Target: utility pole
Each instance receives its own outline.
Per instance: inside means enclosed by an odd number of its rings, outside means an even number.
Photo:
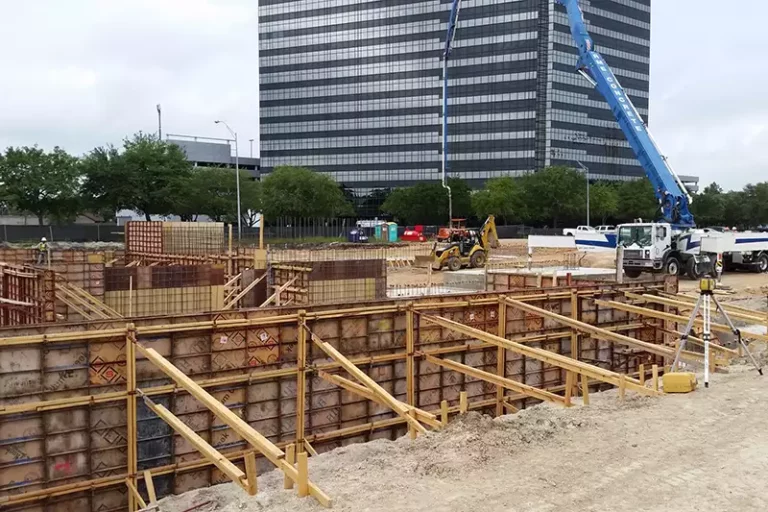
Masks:
[[[217,119],[214,124],[223,124],[234,138],[235,148],[235,160],[236,182],[237,204],[238,241],[240,241],[242,237],[241,214],[241,200],[240,187],[239,164],[239,160],[238,137],[236,132],[225,122]]]
[[[162,127],[161,108],[161,104],[157,104],[156,109],[157,107],[158,119],[158,140],[162,140]]]
[[[590,227],[590,193],[589,170],[581,161],[577,160],[576,161],[578,164],[585,173],[586,181],[586,225]]]

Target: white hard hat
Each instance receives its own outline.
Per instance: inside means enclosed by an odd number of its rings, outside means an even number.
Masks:
[[[47,241],[46,238],[47,237],[42,237],[41,240],[43,242]]]

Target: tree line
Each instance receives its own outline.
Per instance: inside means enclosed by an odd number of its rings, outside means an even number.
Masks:
[[[183,220],[191,221],[204,214],[214,221],[237,222],[236,174],[231,168],[193,167],[179,146],[141,133],[124,140],[121,147],[101,146],[78,158],[58,148],[48,151],[35,147],[8,148],[0,157],[0,207],[4,212],[29,213],[55,223],[67,223],[84,214],[99,220],[110,221],[120,209],[134,210],[149,219],[151,215],[177,215]],[[258,182],[243,170],[240,175],[242,221],[246,225],[254,225],[257,212],[263,212],[267,219],[352,217],[392,219],[403,225],[445,225],[449,217],[447,193],[439,182],[423,182],[411,187],[373,190],[361,196],[327,176],[302,167],[280,166]],[[566,167],[550,167],[518,178],[502,177],[488,180],[483,189],[474,192],[464,180],[450,179],[454,218],[483,219],[493,213],[502,224],[524,224],[543,227],[583,224],[586,220],[586,179],[583,173]],[[699,225],[753,228],[768,224],[768,182],[747,185],[740,191],[725,192],[715,182],[694,196],[692,210]],[[592,225],[628,222],[638,218],[656,220],[660,208],[647,178],[629,181],[590,183],[590,217]]]
[[[80,215],[87,215],[95,220],[112,221],[119,210],[131,210],[143,214],[148,221],[152,215],[177,215],[183,220],[192,221],[202,214],[215,221],[237,222],[237,176],[231,167],[193,167],[179,146],[150,135],[140,133],[124,140],[121,147],[107,146],[99,147],[80,157],[76,157],[57,147],[48,152],[38,147],[10,147],[0,155],[0,209],[6,213],[28,213],[36,216],[42,225],[46,220],[58,224],[70,223]],[[280,167],[259,183],[247,171],[240,170],[240,192],[242,219],[245,225],[254,225],[257,212],[262,211],[268,219],[284,216],[311,217],[355,216],[354,210],[341,188],[329,177],[302,168]]]

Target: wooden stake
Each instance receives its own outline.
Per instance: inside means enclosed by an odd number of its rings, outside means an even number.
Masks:
[[[414,362],[415,341],[414,338],[414,315],[412,307],[412,303],[409,303],[405,314],[406,324],[406,401],[408,405],[415,406]]]
[[[415,440],[417,437],[417,433],[412,424],[409,428],[409,436],[411,440]],[[410,409],[409,413],[414,420],[415,421],[417,421],[415,409]]]
[[[305,497],[309,494],[308,487],[308,455],[305,451],[297,454],[298,482],[297,480],[298,494],[299,497]]]
[[[445,427],[448,423],[448,404],[447,400],[442,400],[441,403],[441,424]]]
[[[289,465],[294,466],[296,461],[295,450],[295,444],[290,444],[286,446],[285,453],[285,460]],[[284,477],[284,489],[293,489],[294,483],[292,479],[286,474]]]
[[[255,452],[249,451],[244,457],[247,481],[248,493],[251,496],[255,496],[258,492],[256,459]]]
[[[304,451],[306,395],[306,365],[307,343],[306,314],[306,310],[300,310],[298,314],[298,332],[297,355],[297,378],[296,401],[296,437],[295,444],[298,454]]]
[[[564,390],[565,403],[566,407],[571,405],[571,400],[574,384],[574,379],[575,375],[572,371],[567,371],[566,373],[565,392]]]
[[[589,379],[586,375],[582,374],[581,377],[582,389],[582,393],[583,405],[589,405]]]
[[[134,482],[130,478],[126,478],[125,482],[129,490],[129,503],[134,502],[136,506],[142,508],[142,509],[147,507],[146,503],[141,496]]]
[[[646,376],[645,373],[645,365],[640,363],[639,368],[639,378],[641,385],[645,385]]]
[[[465,391],[461,391],[460,394],[460,413],[463,414],[467,413],[468,409],[468,405],[467,392]]]
[[[624,374],[620,374],[619,383],[619,396],[621,400],[624,400],[625,396],[626,384],[626,377]]]
[[[659,378],[658,365],[654,364],[653,366],[652,364],[652,382],[654,392],[659,390]]]
[[[144,478],[145,486],[147,490],[149,500],[149,504],[157,503],[157,498],[152,476],[151,471],[146,470],[143,472]]]
[[[506,318],[507,306],[505,301],[506,297],[502,294],[499,298],[497,335],[502,338],[506,338]],[[497,375],[502,378],[506,378],[506,350],[502,347],[497,347]],[[497,402],[496,407],[496,416],[500,416],[504,414],[504,394],[505,388],[497,384],[496,395]]]
[[[137,432],[136,399],[135,395],[136,391],[135,346],[135,328],[133,324],[127,324],[125,340],[126,348],[126,386],[127,396],[126,413],[127,471],[129,488],[135,489],[136,479],[136,474],[138,470],[137,453]],[[129,512],[133,512],[137,509],[138,501],[132,493],[129,493],[128,508]]]

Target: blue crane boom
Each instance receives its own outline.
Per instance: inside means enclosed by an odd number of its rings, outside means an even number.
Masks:
[[[452,6],[448,22],[443,58],[442,121],[442,186],[448,191],[449,207],[449,226],[453,224],[452,213],[452,195],[451,190],[447,183],[448,159],[448,62],[452,49],[452,45],[458,22],[458,18],[461,5],[461,0],[453,0]]]
[[[579,52],[577,69],[605,98],[636,156],[653,186],[657,198],[661,205],[662,215],[665,221],[682,228],[695,226],[694,218],[689,208],[691,199],[681,181],[661,154],[639,113],[613,73],[600,54],[594,49],[594,43],[587,30],[582,11],[577,0],[555,0],[564,6],[567,12],[571,33]]]

